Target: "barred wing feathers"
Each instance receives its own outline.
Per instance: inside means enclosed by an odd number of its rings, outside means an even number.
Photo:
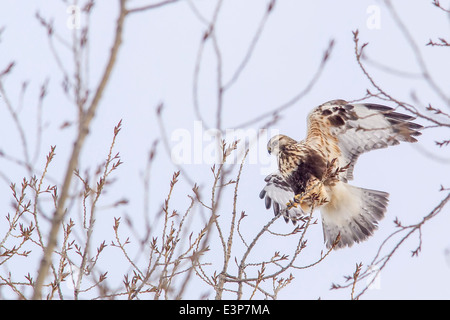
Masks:
[[[336,157],[340,167],[350,166],[342,175],[342,180],[352,180],[354,165],[361,154],[369,151],[399,144],[400,141],[413,142],[417,141],[415,137],[422,134],[418,131],[422,126],[412,122],[413,117],[396,112],[393,108],[376,104],[349,104],[343,100],[333,100],[313,109],[308,118],[308,130],[306,142],[310,144],[324,144],[330,150],[327,157],[332,158]]]

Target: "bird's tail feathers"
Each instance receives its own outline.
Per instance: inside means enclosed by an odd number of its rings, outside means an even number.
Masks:
[[[321,208],[325,244],[327,248],[331,248],[339,235],[340,239],[335,246],[335,248],[341,248],[347,246],[351,246],[356,242],[358,243],[367,239],[377,229],[377,224],[384,216],[388,202],[388,193],[380,191],[361,188],[353,186],[343,182],[339,182],[333,189],[331,200]]]

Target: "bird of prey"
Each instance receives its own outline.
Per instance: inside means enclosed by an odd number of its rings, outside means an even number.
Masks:
[[[265,200],[265,205],[268,210],[272,205],[275,215],[283,215],[286,221],[292,220],[294,222],[320,208],[323,228],[324,241],[327,248],[343,248],[365,240],[373,234],[379,220],[383,218],[387,207],[389,193],[349,185],[348,181],[353,179],[353,170],[358,157],[365,152],[398,144],[402,141],[415,142],[422,126],[411,121],[413,117],[397,112],[392,108],[381,105],[368,103],[354,104],[341,100],[332,100],[313,109],[309,114],[307,122],[307,137],[301,142],[284,135],[276,135],[269,140],[267,148],[269,153],[276,156],[278,161],[278,170],[265,178],[266,185],[260,194],[260,198]]]

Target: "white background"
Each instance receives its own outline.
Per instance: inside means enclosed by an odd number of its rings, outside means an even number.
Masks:
[[[276,3],[248,64],[238,80],[225,96],[222,123],[224,129],[230,129],[288,101],[306,86],[316,71],[330,40],[334,39],[335,45],[330,58],[320,78],[308,95],[280,114],[281,118],[271,129],[300,140],[305,136],[307,114],[313,107],[332,99],[361,99],[371,85],[356,63],[352,31],[359,29],[360,43],[369,42],[365,50],[368,57],[384,65],[414,75],[405,77],[383,71],[368,64],[367,68],[379,85],[398,100],[412,102],[411,93],[415,94],[423,104],[417,106],[420,111],[429,103],[448,112],[447,108],[422,78],[415,76],[420,72],[414,52],[382,1],[297,1],[281,0]],[[144,217],[143,200],[148,195],[151,204],[150,213],[155,216],[167,194],[170,178],[176,169],[162,143],[158,144],[157,157],[152,167],[150,194],[144,195],[142,178],[148,153],[154,140],[161,137],[155,111],[159,103],[164,103],[163,116],[168,136],[180,129],[190,131],[193,137],[196,118],[193,107],[193,74],[200,42],[207,27],[185,1],[129,17],[125,24],[124,39],[116,65],[81,156],[80,167],[93,171],[107,154],[114,127],[121,118],[124,124],[116,145],[124,163],[114,175],[117,179],[102,200],[104,206],[124,197],[130,201],[127,206],[99,212],[94,243],[113,238],[113,217],[127,215],[137,228]],[[439,149],[433,141],[449,139],[448,130],[427,129],[416,146],[405,144],[363,155],[356,166],[353,185],[390,192],[390,201],[387,213],[378,230],[367,242],[334,252],[322,263],[311,269],[294,271],[295,280],[279,294],[279,299],[349,299],[349,290],[329,290],[332,283],[344,283],[343,276],[352,274],[358,262],[369,263],[383,240],[396,229],[393,220],[397,217],[405,225],[417,223],[437,205],[446,193],[439,191],[441,184],[449,188],[450,147]],[[70,43],[71,31],[67,26],[70,16],[66,11],[68,5],[62,1],[8,1],[0,2],[0,27],[4,27],[0,44],[0,70],[15,60],[16,66],[4,83],[10,99],[17,107],[23,80],[29,83],[20,115],[33,156],[35,151],[36,106],[41,84],[48,78],[49,86],[43,109],[45,130],[39,146],[36,167],[41,169],[51,145],[56,145],[56,156],[48,175],[61,182],[74,137],[74,127],[61,129],[63,123],[74,119],[77,111],[61,91],[62,76],[49,47],[46,32],[35,17],[36,12],[53,21],[55,30]],[[450,248],[448,233],[449,207],[422,227],[422,249],[418,257],[410,258],[419,243],[418,233],[406,241],[381,273],[377,287],[366,292],[365,299],[450,299],[450,271],[446,249]],[[402,21],[414,38],[436,83],[448,94],[450,67],[448,49],[425,46],[429,40],[448,36],[449,18],[429,1],[398,0],[393,4]],[[225,82],[231,77],[243,58],[267,6],[266,1],[248,1],[226,0],[220,10],[216,26],[216,35],[221,52]],[[247,213],[244,233],[250,240],[272,216],[257,195],[263,186],[269,157],[264,149],[258,162],[245,164],[240,183],[238,210]],[[89,81],[92,88],[96,85],[109,53],[117,11],[116,1],[97,2],[91,20]],[[214,127],[216,111],[216,58],[211,42],[207,42],[202,62],[199,83],[199,102],[206,127]],[[0,97],[0,151],[20,159],[23,151],[16,128]],[[0,169],[2,173],[0,207],[3,216],[12,211],[9,182],[20,184],[25,172],[6,159],[0,158]],[[119,285],[128,266],[116,250],[108,247],[101,261],[101,270],[108,271],[110,282]],[[324,248],[318,211],[319,223],[309,229],[307,250],[299,257],[298,266],[314,262]],[[291,252],[295,249],[296,239],[262,238],[253,261],[261,254],[269,257],[276,251]],[[192,164],[183,165],[184,170],[206,189],[212,182],[210,163]],[[181,176],[172,202],[173,208],[183,212],[189,204],[190,184]],[[199,280],[188,288],[185,298],[214,297],[214,291]],[[202,16],[210,20],[217,1],[192,1]],[[222,257],[220,245],[213,242],[205,259],[219,265]],[[73,65],[70,51],[58,44],[57,49],[68,69]],[[8,269],[19,276],[37,270],[23,263]],[[225,222],[230,211],[232,191],[219,211]],[[370,8],[379,10],[379,25],[369,29],[367,23],[373,13]],[[280,232],[288,232],[293,228],[279,219],[274,228]],[[256,132],[266,121],[262,121],[249,128]],[[236,256],[242,251],[236,239]],[[146,2],[130,1],[130,7]],[[217,241],[217,235],[213,234],[212,241]]]

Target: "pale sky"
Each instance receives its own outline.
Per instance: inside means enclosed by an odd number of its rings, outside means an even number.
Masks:
[[[368,42],[365,52],[370,59],[409,75],[392,74],[368,64],[367,69],[382,88],[399,100],[414,104],[413,95],[421,102],[416,107],[422,112],[429,103],[450,112],[430,86],[417,76],[420,71],[413,51],[382,1],[320,1],[310,2],[278,0],[267,22],[246,68],[224,97],[222,127],[231,131],[241,124],[286,102],[303,90],[315,73],[331,39],[336,43],[320,77],[308,94],[280,114],[280,119],[255,147],[257,156],[245,164],[242,174],[237,209],[247,214],[242,226],[244,235],[250,241],[273,215],[259,198],[270,159],[264,148],[272,133],[282,133],[299,140],[306,135],[306,115],[315,106],[332,99],[356,100],[364,97],[367,88],[375,91],[356,63],[352,31],[359,29],[360,44]],[[123,127],[115,147],[124,163],[117,172],[115,184],[109,189],[101,205],[105,206],[123,197],[130,201],[127,206],[99,212],[95,240],[112,239],[113,218],[127,214],[138,227],[143,219],[143,174],[148,153],[154,141],[161,137],[155,111],[158,104],[164,103],[163,116],[170,146],[177,145],[179,134],[192,134],[191,163],[183,164],[183,170],[206,190],[212,183],[210,156],[208,128],[214,129],[216,118],[216,57],[211,41],[206,43],[199,76],[198,101],[204,122],[199,122],[193,106],[193,78],[200,42],[207,27],[200,18],[211,19],[216,1],[192,0],[198,13],[184,0],[163,8],[134,15],[126,21],[123,42],[116,65],[82,153],[79,167],[93,171],[107,154],[114,126],[123,118]],[[433,141],[448,139],[448,131],[430,128],[424,131],[416,145],[404,144],[362,155],[356,166],[352,185],[390,192],[390,201],[387,213],[373,237],[363,243],[331,253],[324,262],[311,269],[292,271],[295,280],[278,294],[280,299],[350,299],[349,290],[329,290],[332,283],[344,284],[344,276],[353,274],[356,263],[368,264],[385,238],[396,230],[393,220],[397,217],[404,225],[416,224],[436,206],[447,193],[439,192],[440,186],[449,187],[450,147],[438,148]],[[70,44],[71,36],[69,6],[62,1],[22,1],[1,1],[0,8],[0,71],[15,60],[14,72],[7,77],[5,84],[9,97],[18,106],[23,81],[28,83],[20,118],[25,127],[31,156],[38,155],[37,168],[41,169],[51,145],[57,145],[57,156],[48,173],[61,182],[73,140],[74,128],[60,129],[63,123],[74,119],[76,111],[61,91],[62,75],[49,47],[46,33],[35,17],[36,12],[54,21],[54,29]],[[419,244],[418,232],[402,245],[382,272],[375,288],[368,290],[362,299],[450,299],[450,259],[445,253],[450,247],[447,228],[450,222],[447,206],[443,212],[422,227],[422,249],[418,257],[411,257],[411,253]],[[419,47],[432,77],[448,96],[449,81],[448,48],[424,46],[428,41],[448,35],[449,18],[429,1],[393,1],[396,11]],[[229,80],[243,59],[263,15],[268,1],[248,1],[225,0],[216,23],[217,42],[221,53],[224,81]],[[89,84],[95,86],[109,52],[117,11],[116,1],[97,2],[91,18]],[[170,179],[176,167],[160,141],[151,173],[149,214],[156,215],[167,193]],[[24,155],[18,132],[0,96],[0,115],[4,122],[0,130],[0,151],[18,158]],[[276,251],[292,254],[298,238],[283,238],[266,235],[248,261],[270,256]],[[320,213],[315,212],[319,222],[307,231],[308,246],[298,259],[297,265],[305,265],[314,261],[324,249]],[[107,248],[100,269],[108,272],[111,282],[120,284],[128,264],[111,248]],[[48,79],[49,86],[43,109],[44,134],[37,148],[35,139],[37,99],[41,85]],[[192,185],[182,175],[172,202],[174,208],[183,213],[189,204]],[[19,185],[26,172],[1,157],[1,174]],[[198,279],[187,288],[186,297],[196,299],[205,294],[214,299],[214,291]],[[222,255],[216,231],[205,260],[217,264],[220,272]],[[5,216],[12,209],[9,182],[2,179],[0,205]],[[57,43],[56,49],[69,71],[73,63],[69,49]],[[232,187],[218,212],[225,222],[231,211]],[[292,227],[279,218],[273,229],[283,234],[290,231]],[[247,127],[250,133],[257,132],[270,118]],[[235,255],[242,254],[243,246],[236,237]],[[130,1],[131,6],[149,2]],[[229,272],[237,272],[233,262]],[[0,225],[1,236],[5,226]]]

